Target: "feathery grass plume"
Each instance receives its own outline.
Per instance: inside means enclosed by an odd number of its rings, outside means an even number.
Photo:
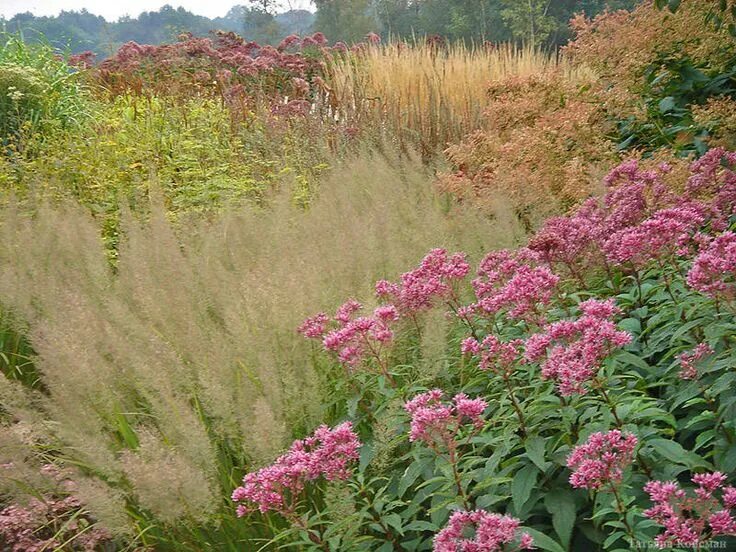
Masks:
[[[490,81],[512,77],[525,77],[546,72],[561,65],[562,72],[573,71],[566,62],[560,62],[552,55],[532,48],[507,45],[492,48],[482,45],[471,47],[458,43],[441,50],[429,43],[404,44],[396,43],[383,46],[371,46],[356,56],[336,57],[327,60],[326,77],[326,100],[340,119],[354,120],[357,126],[372,128],[389,128],[398,133],[401,143],[419,147],[423,155],[431,155],[460,139],[468,133],[483,126],[485,108],[490,104],[487,88]]]
[[[191,219],[181,233],[168,221],[158,198],[143,222],[124,212],[117,265],[111,270],[98,225],[83,208],[70,204],[39,206],[31,217],[12,204],[3,208],[0,220],[0,303],[28,326],[29,341],[35,351],[42,401],[26,401],[4,392],[1,408],[21,420],[30,416],[51,434],[42,436],[86,479],[82,489],[93,515],[106,493],[113,498],[98,515],[125,532],[124,515],[137,532],[152,524],[180,527],[196,519],[199,527],[211,526],[215,512],[224,512],[223,499],[243,469],[269,463],[291,438],[307,434],[321,421],[320,388],[309,345],[295,334],[303,316],[320,309],[334,309],[344,295],[368,296],[379,278],[394,278],[435,245],[471,252],[476,257],[491,246],[510,245],[513,239],[494,232],[495,223],[474,210],[455,206],[427,185],[428,171],[414,158],[386,158],[368,151],[341,164],[322,182],[319,195],[307,210],[294,208],[288,186],[263,209],[238,208],[208,220]],[[25,442],[21,451],[33,451]],[[115,513],[115,505],[128,511]]]

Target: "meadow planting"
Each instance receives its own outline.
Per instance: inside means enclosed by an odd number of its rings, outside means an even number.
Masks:
[[[69,55],[10,36],[0,51],[0,549],[11,551],[164,551],[481,552],[535,550],[558,552],[736,549],[736,86],[734,16],[730,2],[644,2],[632,10],[572,19],[573,40],[558,52],[521,44],[449,43],[436,36],[403,42],[371,33],[359,44],[332,43],[321,33],[289,37],[271,47],[225,31],[154,46],[127,42],[113,56]]]

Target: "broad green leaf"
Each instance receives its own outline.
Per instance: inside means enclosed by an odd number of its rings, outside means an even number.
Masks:
[[[534,546],[538,549],[550,552],[566,552],[564,548],[550,537],[539,531],[531,528],[524,527],[522,532],[527,532],[534,540]]]
[[[566,549],[569,545],[576,519],[576,507],[573,495],[571,491],[565,491],[558,489],[546,494],[544,501],[546,509],[552,516],[553,527]]]
[[[544,473],[550,464],[544,460],[545,454],[545,445],[546,439],[540,436],[535,436],[526,440],[527,457]]]
[[[529,498],[532,490],[536,483],[539,471],[534,465],[527,465],[517,472],[514,477],[511,487],[513,504],[517,512],[521,510]]]
[[[413,461],[406,469],[399,483],[398,492],[398,496],[402,497],[408,488],[414,483],[421,473],[423,468],[422,464],[418,461]]]

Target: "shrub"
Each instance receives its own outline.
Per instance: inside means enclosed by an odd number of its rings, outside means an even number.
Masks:
[[[0,47],[0,91],[0,142],[4,146],[34,132],[49,131],[57,127],[64,128],[80,123],[89,113],[87,101],[87,91],[78,72],[74,71],[61,59],[57,56],[52,48],[46,45],[28,46],[18,37],[10,37]]]
[[[455,172],[440,175],[439,184],[442,189],[485,205],[507,202],[530,230],[545,217],[568,209],[595,192],[602,176],[617,158],[612,143],[605,138],[608,128],[604,112],[589,89],[558,72],[496,81],[489,86],[484,128],[471,134],[458,144],[450,146],[446,152]]]
[[[708,2],[686,2],[674,13],[656,8],[653,2],[644,2],[630,13],[622,11],[600,15],[589,22],[581,15],[572,22],[578,36],[565,50],[575,61],[589,64],[601,77],[600,90],[612,119],[618,120],[620,146],[653,149],[665,146],[684,153],[705,153],[709,128],[695,124],[692,110],[711,99],[724,98],[732,102],[736,84],[733,67],[736,51],[728,29],[732,22],[731,11],[724,11],[722,25],[716,25],[712,20],[714,6]]]

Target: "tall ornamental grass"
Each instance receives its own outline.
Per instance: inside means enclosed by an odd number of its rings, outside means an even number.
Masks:
[[[306,211],[291,206],[288,189],[272,208],[255,211],[239,208],[206,223],[192,219],[177,235],[159,204],[146,223],[125,212],[116,268],[110,268],[97,224],[83,209],[70,203],[40,208],[31,218],[12,206],[4,208],[0,230],[0,302],[11,312],[33,348],[37,382],[20,381],[9,372],[0,381],[0,410],[3,425],[1,454],[5,492],[28,492],[39,487],[37,467],[50,460],[72,471],[80,501],[118,540],[176,550],[236,550],[273,532],[263,517],[246,526],[231,515],[228,496],[246,467],[257,467],[270,460],[289,440],[315,426],[327,412],[325,376],[311,346],[297,337],[296,328],[309,312],[334,305],[341,297],[366,293],[376,278],[393,276],[436,244],[479,252],[494,244],[514,242],[510,230],[467,209],[458,209],[426,187],[428,175],[417,161],[389,159],[368,153],[339,167],[323,184],[319,199]]]
[[[518,47],[508,44],[467,46],[460,43],[444,45],[428,42],[411,44],[399,43],[369,47],[358,55],[328,59],[326,70],[329,102],[340,117],[354,118],[358,126],[387,128],[397,133],[402,142],[420,146],[423,152],[433,154],[483,125],[485,108],[489,105],[488,85],[493,81],[542,74],[558,69],[571,78],[576,71],[565,61],[560,61],[552,54],[528,47]]]

